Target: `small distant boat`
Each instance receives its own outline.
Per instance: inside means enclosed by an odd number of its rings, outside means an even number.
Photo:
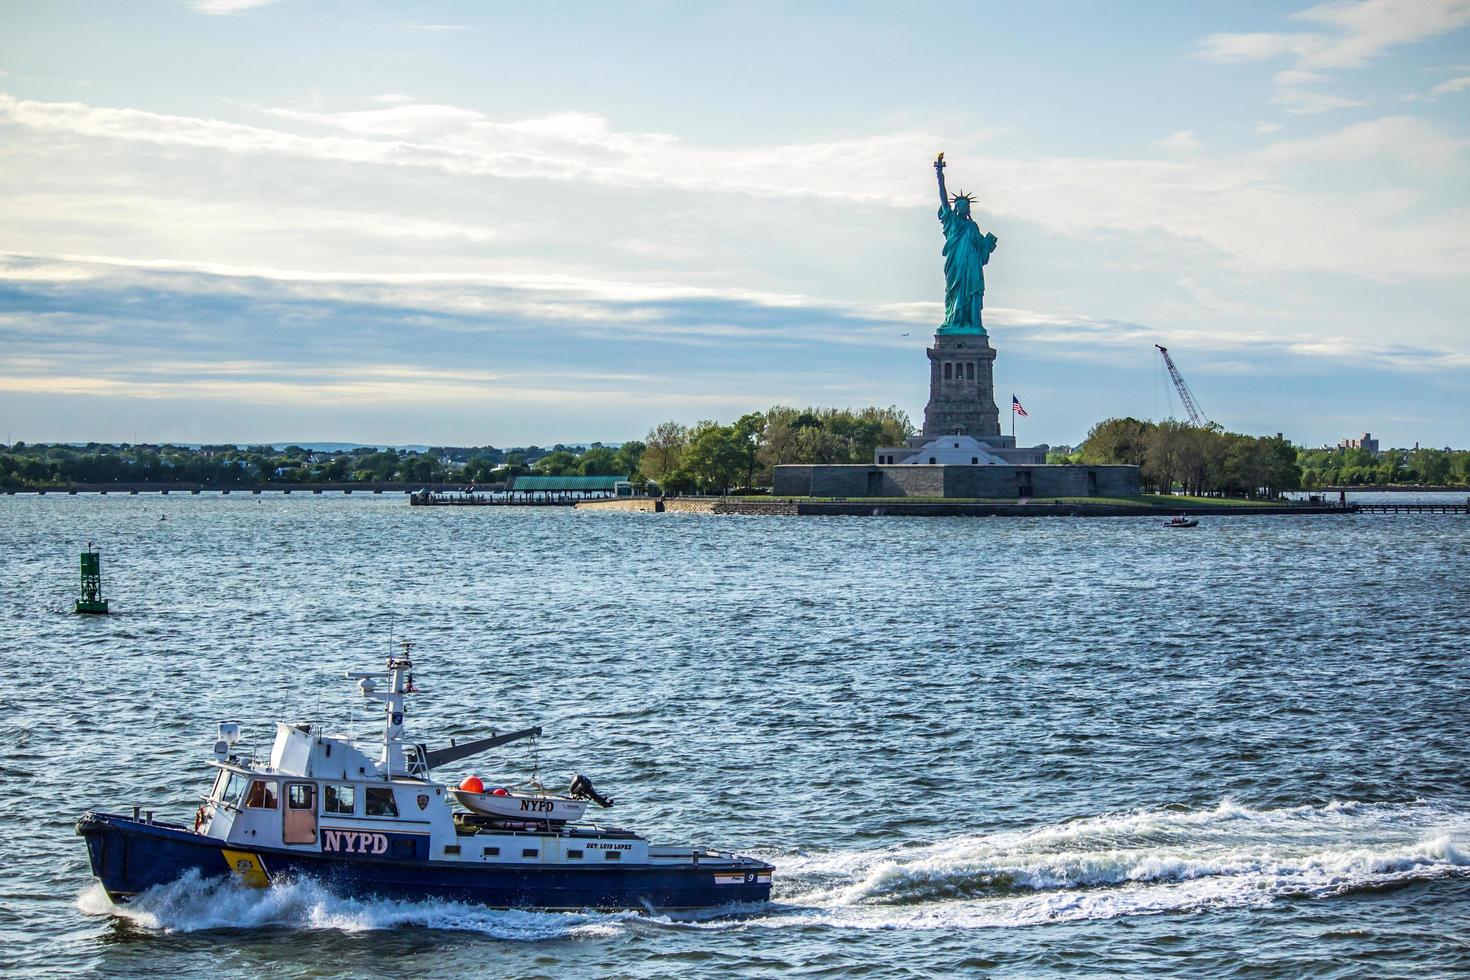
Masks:
[[[1163,523],[1163,526],[1167,528],[1193,528],[1198,526],[1198,520],[1181,515]]]

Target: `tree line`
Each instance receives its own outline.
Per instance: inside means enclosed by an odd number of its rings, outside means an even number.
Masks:
[[[242,447],[233,445],[175,446],[90,443],[83,445],[18,442],[0,451],[0,489],[63,487],[68,485],[122,483],[184,485],[229,488],[275,483],[286,484],[359,482],[368,483],[475,483],[493,485],[519,473],[548,473],[629,474],[637,471],[642,444],[634,442],[613,449],[594,442],[591,446],[522,447],[506,450],[489,447],[432,447],[422,450],[364,447],[335,451],[312,450],[295,444],[281,449],[266,445]]]
[[[1297,462],[1303,467],[1303,486],[1310,489],[1329,486],[1372,486],[1414,484],[1437,486],[1470,486],[1470,451],[1426,448],[1392,449],[1374,454],[1362,449],[1299,449]]]
[[[763,412],[746,413],[728,425],[709,419],[688,425],[672,420],[653,427],[645,438],[637,477],[670,493],[725,493],[771,486],[775,465],[808,463],[815,464],[871,463],[878,445],[901,445],[913,429],[908,416],[896,407],[852,409],[775,406]]]
[[[1089,464],[1128,464],[1140,466],[1140,482],[1145,492],[1170,493],[1179,488],[1191,495],[1217,496],[1277,497],[1283,492],[1302,488],[1303,472],[1297,461],[1297,449],[1281,437],[1262,437],[1226,432],[1219,425],[1195,426],[1176,421],[1151,422],[1130,418],[1113,418],[1094,425],[1071,461]]]
[[[274,483],[462,483],[494,488],[519,474],[625,476],[672,493],[725,493],[771,486],[775,465],[793,463],[871,463],[876,447],[902,445],[913,429],[908,416],[896,408],[837,409],[778,407],[746,414],[726,425],[710,419],[687,425],[672,420],[652,427],[645,439],[616,444],[497,447],[430,447],[424,451],[365,447],[327,452],[298,446],[55,444],[16,444],[0,449],[0,489],[115,483],[174,484],[229,488]],[[1421,448],[1382,451],[1294,447],[1282,439],[1230,433],[1217,426],[1197,427],[1174,421],[1151,422],[1128,418],[1099,422],[1076,452],[1048,454],[1048,463],[1138,464],[1144,489],[1166,492],[1176,488],[1199,494],[1274,496],[1288,490],[1397,484],[1470,486],[1470,451]]]

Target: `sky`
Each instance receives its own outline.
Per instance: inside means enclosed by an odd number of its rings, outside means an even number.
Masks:
[[[945,151],[951,189],[975,194],[977,221],[1000,238],[987,270],[986,314],[1001,402],[1014,391],[1030,414],[1016,425],[1021,443],[1075,444],[1103,417],[1178,415],[1153,344],[1167,345],[1207,416],[1227,428],[1322,446],[1369,430],[1386,445],[1470,446],[1470,0],[1348,0],[1323,4],[703,2],[513,4],[304,0],[141,0],[0,5],[0,434],[8,441],[335,441],[498,446],[639,439],[659,421],[727,420],[774,405],[899,406],[920,424],[944,289],[933,158]]]

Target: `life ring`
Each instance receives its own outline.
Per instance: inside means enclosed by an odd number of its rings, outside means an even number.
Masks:
[[[202,805],[196,810],[194,821],[194,832],[197,834],[205,818],[205,811]]]

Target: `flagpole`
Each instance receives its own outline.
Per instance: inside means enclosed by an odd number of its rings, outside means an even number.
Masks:
[[[1012,411],[1011,416],[1011,430],[1012,428],[1011,436],[1013,440],[1013,444],[1014,446],[1015,432],[1015,422],[1016,418],[1015,403],[1015,396],[1013,395]]]

